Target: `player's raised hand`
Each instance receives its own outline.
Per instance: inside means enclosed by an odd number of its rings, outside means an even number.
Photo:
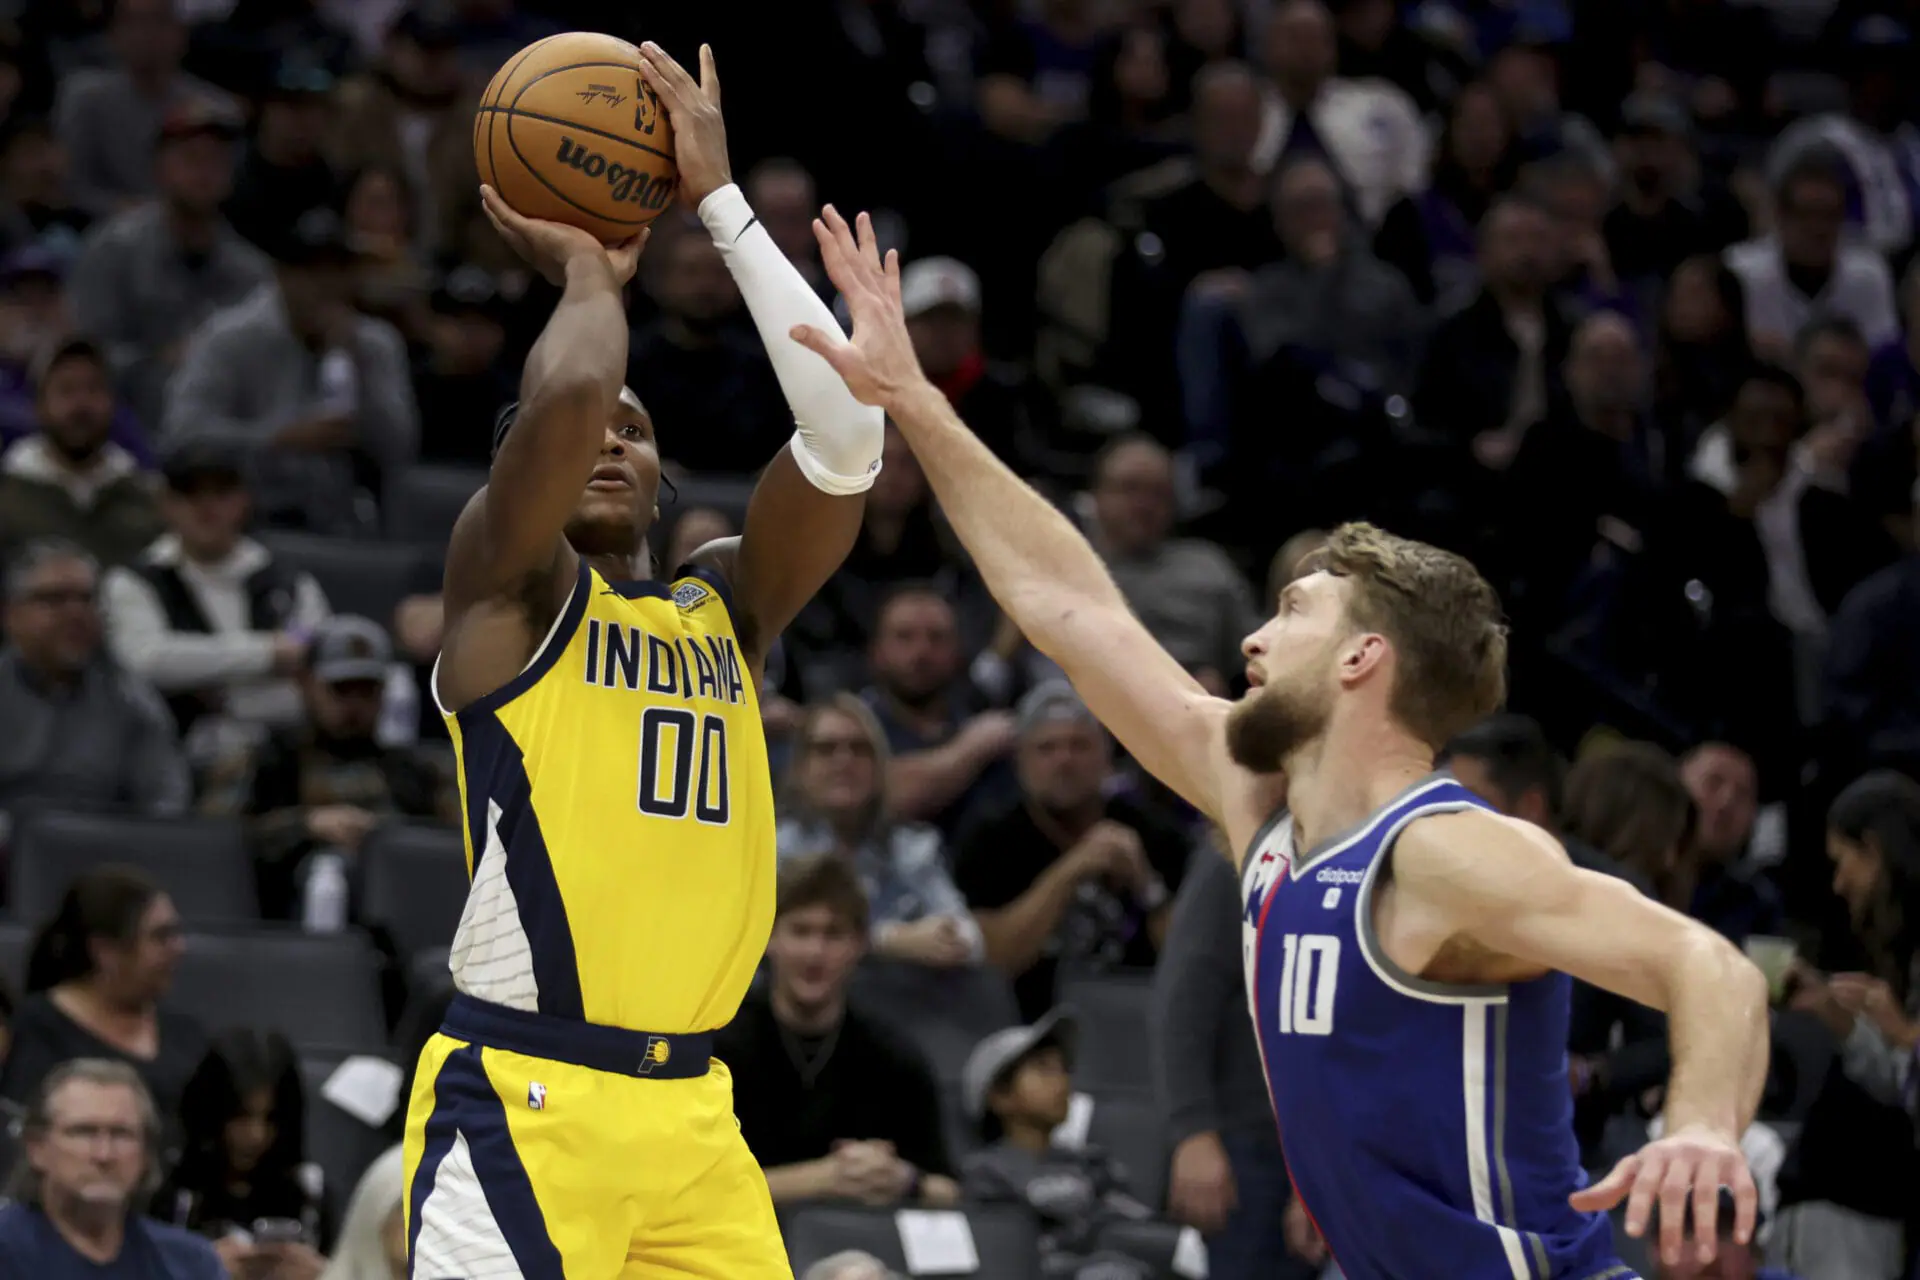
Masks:
[[[514,210],[490,185],[481,185],[482,206],[490,222],[510,248],[552,284],[564,286],[569,265],[576,260],[598,258],[608,263],[618,283],[623,285],[633,277],[640,256],[650,235],[650,228],[643,229],[635,236],[614,246],[603,245],[595,236],[581,229],[561,223],[527,217]]]
[[[829,276],[846,301],[853,324],[851,340],[806,325],[794,326],[789,335],[828,362],[862,403],[886,408],[903,390],[925,381],[908,332],[900,289],[899,253],[890,249],[882,259],[868,214],[858,214],[856,233],[830,204],[813,226]]]
[[[710,45],[702,44],[700,51],[701,76],[698,82],[656,42],[642,44],[641,71],[644,79],[662,101],[673,127],[675,159],[680,177],[680,199],[690,208],[696,208],[708,195],[732,182],[716,66]]]
[[[1659,1251],[1666,1265],[1680,1264],[1690,1201],[1695,1256],[1702,1264],[1711,1261],[1717,1252],[1719,1199],[1722,1188],[1731,1190],[1735,1215],[1733,1239],[1743,1245],[1751,1241],[1757,1214],[1757,1191],[1746,1160],[1736,1140],[1711,1128],[1688,1125],[1651,1143],[1621,1161],[1603,1180],[1568,1197],[1572,1207],[1583,1212],[1606,1211],[1627,1200],[1626,1231],[1636,1239],[1644,1234],[1655,1203],[1659,1208]]]

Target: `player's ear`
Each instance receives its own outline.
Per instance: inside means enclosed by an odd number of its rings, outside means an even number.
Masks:
[[[1388,648],[1385,637],[1376,632],[1357,632],[1346,641],[1342,649],[1339,665],[1339,674],[1343,683],[1355,683],[1378,667],[1386,659]]]

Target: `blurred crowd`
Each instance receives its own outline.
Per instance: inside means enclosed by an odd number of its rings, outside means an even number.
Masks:
[[[1358,517],[1468,553],[1500,589],[1513,625],[1511,710],[1453,743],[1445,763],[1494,805],[1560,835],[1577,861],[1707,922],[1754,955],[1775,985],[1774,1072],[1748,1147],[1768,1218],[1760,1245],[1645,1275],[1900,1280],[1920,1270],[1920,199],[1920,5],[1901,0],[711,0],[632,17],[577,0],[0,0],[0,846],[10,857],[1,1096],[12,1108],[16,1206],[0,1211],[0,1274],[399,1280],[396,1103],[338,1116],[335,1069],[370,1054],[405,1072],[447,997],[444,961],[464,877],[450,747],[425,680],[440,643],[439,561],[454,512],[484,480],[491,424],[556,296],[501,245],[480,213],[469,133],[480,88],[513,50],[572,26],[717,51],[736,175],[775,242],[831,302],[808,223],[822,200],[867,210],[904,259],[903,296],[920,361],[976,432],[1082,525],[1148,629],[1210,689],[1242,691],[1240,644],[1325,528]],[[759,698],[779,775],[780,911],[761,984],[721,1039],[743,1128],[785,1216],[825,1203],[977,1208],[982,1275],[1193,1275],[1184,1226],[1204,1237],[1214,1277],[1313,1275],[1333,1265],[1290,1191],[1244,1006],[1237,886],[1208,829],[1127,759],[992,603],[892,428],[855,552],[777,646]],[[673,209],[659,221],[631,296],[629,382],[650,409],[676,495],[649,544],[662,568],[737,528],[754,471],[788,438],[791,418],[727,267],[694,218]],[[179,966],[240,936],[374,954],[373,1044],[319,1036],[302,1009],[241,1028],[218,987],[174,982]],[[1659,1015],[1580,987],[1567,1052],[1583,1157],[1599,1169],[1657,1128],[1669,1055]],[[831,1217],[787,1217],[796,1260],[824,1280],[886,1276],[902,1245]],[[247,889],[241,920],[207,914],[198,858],[228,840]],[[446,899],[388,913],[375,890],[421,848]],[[309,1150],[320,1113],[359,1127],[355,1142]],[[989,1258],[1009,1221],[1017,1262]]]

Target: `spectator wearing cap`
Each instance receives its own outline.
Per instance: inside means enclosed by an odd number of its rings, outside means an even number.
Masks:
[[[438,6],[414,3],[403,8],[389,28],[376,68],[343,79],[333,99],[326,156],[337,172],[348,173],[373,165],[401,169],[419,198],[416,226],[422,250],[458,253],[464,246],[466,224],[480,215],[472,158],[472,123],[476,94],[463,82],[457,23]]]
[[[1291,1193],[1252,1023],[1246,1015],[1245,969],[1239,924],[1243,909],[1235,866],[1218,852],[1198,851],[1176,897],[1168,930],[1152,981],[1148,1045],[1154,1071],[1155,1099],[1166,1117],[1172,1151],[1168,1196],[1169,1215],[1206,1235],[1210,1275],[1219,1280],[1251,1280],[1289,1274],[1283,1212]]]
[[[215,442],[188,442],[171,450],[163,462],[162,513],[169,528],[130,565],[109,570],[103,587],[110,648],[123,667],[151,683],[167,699],[192,761],[200,768],[247,744],[266,729],[296,726],[304,715],[297,677],[303,663],[308,632],[331,612],[326,597],[311,575],[282,564],[261,544],[245,534],[252,506],[238,457]]]
[[[1604,218],[1604,239],[1611,264],[1621,283],[1635,298],[1651,294],[1690,256],[1717,252],[1747,235],[1746,216],[1725,189],[1701,177],[1692,139],[1692,121],[1684,106],[1671,96],[1644,92],[1631,95],[1622,105],[1612,149],[1621,179],[1616,200]]]
[[[1214,691],[1224,694],[1243,665],[1239,645],[1262,621],[1246,581],[1219,546],[1203,540],[1171,537],[1176,511],[1174,460],[1166,448],[1150,436],[1134,433],[1109,442],[1095,458],[1092,488],[1092,538],[1130,607],[1162,646]]]
[[[989,961],[1011,976],[1024,1017],[1037,1017],[1052,1006],[1058,975],[1153,966],[1172,914],[1172,890],[1183,878],[1192,844],[1176,824],[1141,801],[1105,792],[1112,765],[1109,737],[1071,687],[1057,680],[1034,688],[1018,704],[1016,766],[1020,793],[1011,803],[987,813],[962,830],[955,850],[955,880],[976,914]]]
[[[739,322],[743,312],[740,292],[718,248],[697,222],[671,214],[658,220],[640,269],[648,295],[658,313],[634,328],[629,347],[627,383],[642,395],[659,427],[661,456],[693,472],[736,473],[751,470],[757,460],[771,455],[793,419],[759,339]]]
[[[333,197],[339,179],[322,154],[335,78],[324,64],[294,55],[279,57],[254,117],[252,130],[243,150],[224,212],[236,231],[256,244],[269,241],[276,229],[292,224],[308,210],[327,204]]]
[[[360,486],[363,469],[387,475],[415,457],[419,422],[402,336],[390,324],[355,311],[353,269],[358,261],[337,214],[316,208],[285,229],[272,246],[277,268],[269,280],[245,298],[213,316],[195,337],[167,393],[161,438],[164,445],[201,437],[236,447],[247,457],[259,514],[269,523],[328,532],[353,531],[371,522],[373,505]]]
[[[37,242],[26,244],[0,258],[0,453],[14,443],[39,431],[34,362],[46,354],[48,343],[70,333],[69,311],[63,285],[68,260],[57,250]],[[145,469],[156,461],[146,429],[124,402],[116,402],[109,440],[124,449]]]
[[[37,433],[18,442],[0,457],[0,555],[11,554],[33,538],[60,537],[77,543],[105,564],[121,563],[134,557],[162,530],[154,486],[130,452],[111,440],[115,402],[105,353],[91,341],[72,337],[43,355],[35,375]]]
[[[516,394],[517,374],[504,359],[510,307],[494,274],[478,264],[463,264],[449,271],[432,293],[424,343],[411,369],[415,398],[421,414],[421,455],[424,461],[486,467],[490,462],[489,437],[485,427]]]
[[[1042,1273],[1050,1277],[1074,1277],[1090,1264],[1102,1264],[1099,1276],[1143,1280],[1155,1273],[1143,1264],[1099,1251],[1097,1238],[1102,1228],[1114,1222],[1151,1220],[1153,1212],[1128,1190],[1126,1170],[1101,1148],[1055,1142],[1053,1134],[1068,1118],[1073,1093],[1071,1070],[1075,1023],[1067,1012],[1055,1008],[1028,1026],[1003,1029],[983,1039],[970,1054],[962,1074],[963,1106],[987,1145],[963,1159],[963,1189],[968,1198],[985,1204],[1012,1203],[1027,1206],[1041,1221]]]
[[[1757,348],[1781,358],[1790,353],[1803,328],[1818,316],[1840,316],[1852,321],[1872,346],[1894,339],[1899,331],[1892,276],[1885,260],[1871,247],[1842,240],[1846,214],[1846,177],[1842,159],[1830,148],[1810,147],[1795,154],[1773,177],[1775,228],[1773,233],[1734,245],[1725,251],[1725,261],[1740,278],[1745,291],[1747,328]]]
[[[904,267],[900,282],[908,331],[922,368],[971,428],[1000,458],[1023,474],[1050,472],[1050,436],[1030,388],[1020,371],[988,360],[981,343],[982,292],[978,275],[964,263],[948,256],[920,259]]]
[[[102,653],[97,564],[79,545],[42,539],[10,554],[5,567],[5,644],[0,653],[0,813],[15,814],[35,804],[85,810],[165,815],[183,813],[191,797],[190,777],[167,709],[150,687],[114,667]]]
[[[55,105],[55,123],[70,161],[70,188],[77,202],[97,218],[123,211],[152,193],[155,183],[155,142],[170,111],[191,103],[210,103],[231,111],[231,100],[220,90],[179,70],[188,34],[174,13],[173,0],[116,0],[108,32],[111,63],[107,67],[75,69],[62,79]]]
[[[306,723],[273,731],[261,742],[216,765],[200,804],[203,813],[244,817],[249,829],[265,916],[284,920],[292,914],[303,865],[323,849],[351,858],[383,819],[410,818],[451,823],[456,819],[456,800],[431,767],[405,750],[382,747],[376,737],[384,692],[395,660],[386,631],[370,619],[336,614],[316,624],[307,647],[301,684]]]
[[[50,123],[42,118],[9,119],[0,138],[0,244],[19,246],[36,239],[67,253],[93,220],[92,214],[72,203],[67,186],[67,156]]]
[[[227,224],[219,211],[231,188],[236,127],[230,118],[195,102],[170,111],[160,129],[155,169],[158,197],[96,224],[84,241],[69,284],[75,319],[82,331],[96,335],[108,350],[117,384],[144,422],[159,422],[165,389],[194,331],[214,313],[243,299],[270,275],[266,258]]]
[[[874,952],[891,958],[940,967],[977,962],[982,956],[980,932],[947,869],[944,843],[938,830],[924,824],[899,822],[888,813],[885,779],[889,755],[885,735],[871,709],[852,694],[840,693],[803,711],[782,798],[776,846],[782,862],[823,853],[845,858],[859,877],[870,908]]]
[[[925,1058],[890,1027],[870,1019],[847,1003],[847,986],[868,942],[867,901],[850,866],[831,855],[791,860],[781,867],[775,918],[767,949],[768,982],[749,994],[732,1022],[717,1035],[714,1052],[733,1075],[735,1111],[743,1137],[762,1167],[775,1205],[825,1198],[854,1200],[879,1207],[908,1203],[951,1205],[958,1199],[941,1127],[937,1087]]]

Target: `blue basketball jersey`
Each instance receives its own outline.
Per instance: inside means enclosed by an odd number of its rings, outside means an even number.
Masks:
[[[1410,822],[1424,816],[1486,806],[1450,776],[1434,774],[1351,830],[1304,852],[1293,849],[1292,819],[1282,814],[1255,838],[1244,871],[1243,941],[1249,997],[1280,1134],[1294,1184],[1348,1280],[1619,1280],[1632,1274],[1613,1255],[1609,1219],[1572,1210],[1566,1198],[1586,1183],[1571,1126],[1572,1101],[1565,1067],[1571,980],[1560,973],[1513,985],[1476,987],[1441,985],[1402,971],[1382,952],[1372,925],[1372,891],[1389,873],[1393,841]]]

